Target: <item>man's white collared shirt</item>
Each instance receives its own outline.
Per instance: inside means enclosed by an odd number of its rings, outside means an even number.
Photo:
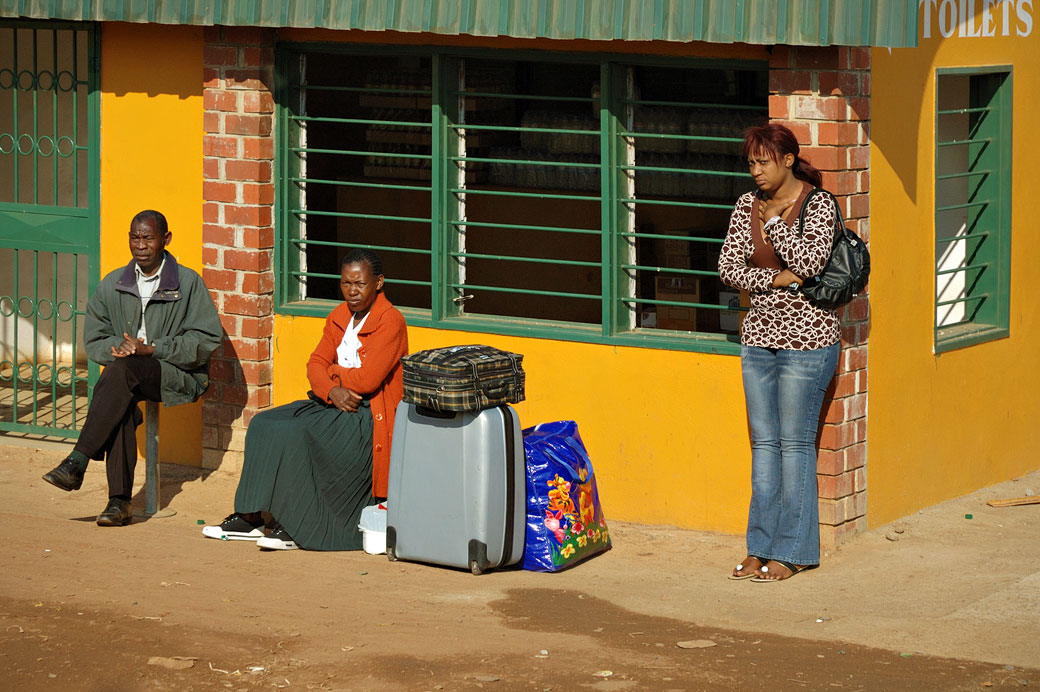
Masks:
[[[137,287],[141,300],[141,317],[140,326],[136,337],[143,342],[147,344],[147,335],[145,321],[144,317],[145,309],[156,289],[165,264],[165,257],[164,257],[157,271],[151,276],[145,276],[135,262],[135,272],[137,280]]]

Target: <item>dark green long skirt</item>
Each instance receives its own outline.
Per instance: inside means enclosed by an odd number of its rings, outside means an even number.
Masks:
[[[372,475],[372,416],[367,400],[357,413],[348,413],[312,400],[302,400],[262,412],[252,419],[246,434],[244,466],[235,498],[235,512],[267,511],[277,520],[300,547],[313,550],[357,550],[362,548],[362,535],[357,527],[362,508],[374,503],[371,493]]]

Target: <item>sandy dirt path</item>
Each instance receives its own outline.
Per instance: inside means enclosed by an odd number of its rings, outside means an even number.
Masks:
[[[112,530],[93,524],[106,499],[103,468],[93,466],[81,491],[65,494],[39,479],[64,456],[60,450],[0,446],[0,690],[252,690],[267,689],[388,690],[486,689],[707,690],[758,686],[829,690],[963,690],[1040,684],[1040,573],[1030,559],[1040,532],[1040,505],[999,509],[987,507],[984,500],[1040,491],[1039,472],[925,510],[859,537],[823,560],[822,567],[780,584],[753,584],[724,578],[743,554],[741,537],[611,522],[614,549],[567,572],[548,576],[510,569],[480,575],[354,553],[261,552],[252,544],[206,540],[200,534],[197,521],[216,522],[229,512],[237,478],[164,465],[163,501],[178,514]],[[711,642],[703,648],[679,648],[677,642]]]

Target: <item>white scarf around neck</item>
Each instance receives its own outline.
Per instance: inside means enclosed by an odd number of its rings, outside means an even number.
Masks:
[[[341,342],[337,348],[337,361],[339,365],[345,368],[357,368],[361,367],[361,360],[358,352],[361,346],[358,335],[362,327],[367,320],[369,313],[355,325],[355,320],[351,318],[346,328]]]

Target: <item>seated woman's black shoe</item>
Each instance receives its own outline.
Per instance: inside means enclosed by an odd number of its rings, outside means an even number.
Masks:
[[[298,546],[281,525],[276,523],[272,528],[270,534],[256,540],[257,546],[263,550],[293,550],[298,549]]]
[[[123,526],[130,523],[133,515],[131,501],[117,497],[112,497],[109,501],[105,509],[97,518],[97,525],[102,526]]]
[[[43,480],[65,491],[72,491],[77,490],[81,487],[84,476],[84,470],[80,469],[79,465],[70,458],[66,458],[55,468],[42,476]]]

